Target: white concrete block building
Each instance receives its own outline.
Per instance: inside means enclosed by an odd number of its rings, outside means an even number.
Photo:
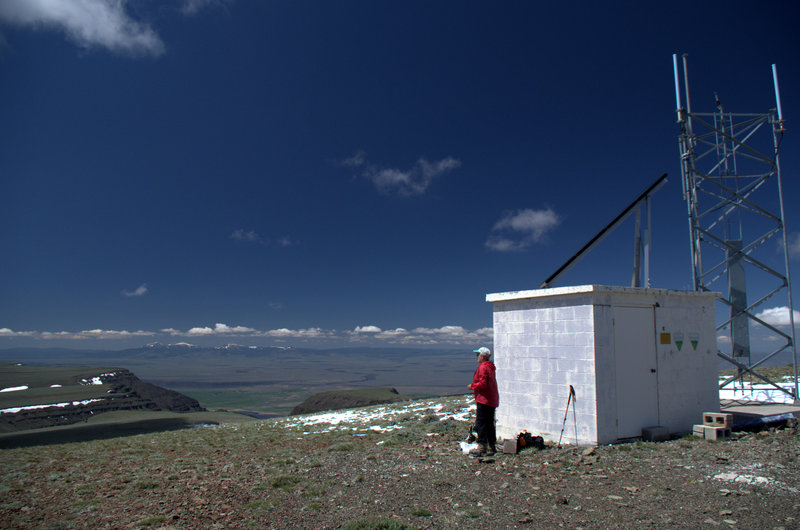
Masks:
[[[524,430],[556,442],[562,430],[571,384],[575,391],[575,409],[570,408],[561,443],[597,445],[640,436],[643,427],[664,426],[672,433],[692,432],[692,424],[700,423],[702,412],[719,411],[715,323],[715,293],[587,285],[568,287],[488,294],[486,300],[493,303],[494,343],[500,403],[497,413],[498,437],[509,438]]]

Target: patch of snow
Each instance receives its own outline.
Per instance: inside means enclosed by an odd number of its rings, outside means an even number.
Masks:
[[[16,391],[27,390],[29,387],[27,385],[23,385],[25,386],[11,387],[0,389],[0,392],[11,392]]]
[[[82,385],[100,385],[104,384],[103,378],[112,377],[116,375],[116,372],[110,372],[106,373],[103,373],[90,379],[83,379],[78,382]]]
[[[276,420],[277,424],[286,427],[316,427],[313,429],[304,429],[303,435],[329,432],[342,428],[348,428],[357,431],[388,432],[404,428],[396,422],[412,413],[421,416],[435,414],[440,422],[451,418],[460,421],[468,421],[471,410],[475,409],[472,396],[465,395],[450,405],[451,408],[457,408],[454,412],[443,413],[444,406],[439,402],[432,400],[424,400],[411,402],[404,406],[398,404],[374,406],[370,407],[318,413],[299,416],[293,416]]]
[[[738,383],[731,384],[718,391],[720,399],[739,400],[765,402],[772,403],[793,403],[794,399],[790,395],[775,388],[774,386],[766,384],[754,384],[746,382],[742,386],[736,387],[733,386]],[[793,382],[782,382],[776,384],[780,387],[793,392],[794,388]]]
[[[793,493],[797,493],[798,489],[771,478],[752,474],[737,472],[725,472],[713,476],[712,479],[743,485],[757,486],[778,489],[782,489]],[[764,467],[762,463],[749,466],[744,466],[741,471],[752,471],[756,469]]]
[[[715,475],[711,478],[718,480],[721,480],[729,482],[742,483],[750,485],[769,485],[775,482],[770,478],[752,475],[740,474],[733,472],[728,472]]]
[[[41,405],[17,407],[9,408],[0,410],[0,413],[16,413],[25,410],[34,410],[52,407],[60,407],[84,405],[94,402],[98,401],[102,401],[102,399],[91,399],[87,400],[67,402],[61,403]]]

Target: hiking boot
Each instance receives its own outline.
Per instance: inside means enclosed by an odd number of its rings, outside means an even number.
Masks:
[[[478,457],[483,456],[487,454],[487,446],[483,444],[478,444],[475,448],[471,449],[468,454],[471,456]]]
[[[497,453],[495,445],[491,444],[489,444],[486,451],[486,455],[489,456],[493,456]]]

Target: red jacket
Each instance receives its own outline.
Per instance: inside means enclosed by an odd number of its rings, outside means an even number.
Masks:
[[[480,364],[476,370],[473,379],[472,389],[473,389],[476,402],[493,407],[499,407],[499,396],[495,374],[496,367],[492,362],[487,360]]]

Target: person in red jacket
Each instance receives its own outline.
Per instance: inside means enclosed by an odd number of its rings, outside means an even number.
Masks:
[[[477,354],[478,366],[473,377],[473,382],[467,388],[473,390],[477,407],[475,427],[477,434],[477,447],[469,452],[471,456],[495,455],[496,449],[495,411],[499,404],[499,396],[495,374],[496,367],[491,360],[491,352],[486,346],[473,351]]]

